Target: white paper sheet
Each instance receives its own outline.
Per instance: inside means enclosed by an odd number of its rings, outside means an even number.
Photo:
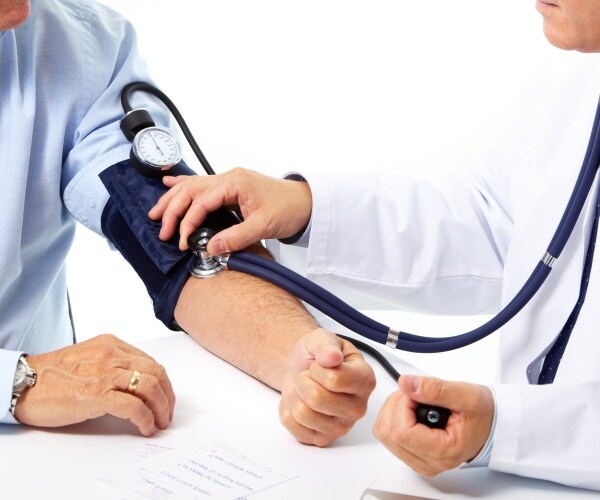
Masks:
[[[297,475],[281,472],[266,464],[261,464],[242,454],[232,447],[217,441],[213,441],[198,446],[175,449],[167,446],[146,443],[138,450],[130,468],[123,468],[121,463],[97,479],[112,488],[113,498],[126,499],[204,499],[210,497],[222,499],[237,499],[298,477]]]

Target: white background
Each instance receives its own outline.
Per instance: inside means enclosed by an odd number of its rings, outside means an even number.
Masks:
[[[131,20],[138,31],[140,47],[156,81],[178,106],[217,173],[239,165],[277,176],[292,170],[337,169],[394,169],[412,175],[433,175],[449,167],[447,159],[484,143],[500,119],[506,99],[546,47],[540,17],[535,11],[533,1],[443,0],[414,1],[396,0],[312,0],[297,2],[282,0],[103,0]],[[111,252],[101,238],[80,227],[68,265],[71,295],[79,340],[109,331],[129,341],[170,334],[154,317],[150,301],[139,279],[118,253]],[[482,319],[405,317],[413,331],[451,330],[479,323]],[[490,340],[485,347],[468,348],[466,355],[489,353],[496,340]],[[424,359],[414,361],[435,373],[437,354]],[[492,376],[493,366],[486,364],[484,378]],[[475,372],[465,367],[464,378],[472,378]],[[187,162],[200,171],[192,155]]]

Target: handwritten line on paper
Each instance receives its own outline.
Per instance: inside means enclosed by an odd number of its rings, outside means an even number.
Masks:
[[[234,449],[220,442],[210,442],[196,448],[183,450],[146,443],[136,456],[131,468],[127,469],[114,469],[97,479],[115,490],[115,498],[153,500],[173,498],[180,499],[203,499],[211,496],[226,499],[238,499],[293,479],[299,476],[279,472],[268,466],[260,464],[239,453]]]

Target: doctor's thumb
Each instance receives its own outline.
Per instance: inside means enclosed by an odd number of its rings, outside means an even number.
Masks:
[[[208,243],[207,250],[210,255],[221,255],[245,249],[258,240],[251,238],[241,226],[245,223],[242,223],[221,231],[213,236]]]
[[[411,399],[419,403],[425,403],[449,408],[455,405],[457,395],[455,390],[453,390],[453,383],[438,378],[410,375],[402,375],[398,382],[399,388],[402,393]]]

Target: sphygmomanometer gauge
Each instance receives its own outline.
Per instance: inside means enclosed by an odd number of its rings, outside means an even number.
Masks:
[[[144,175],[148,175],[154,177],[159,177],[167,173],[169,169],[180,162],[182,158],[182,148],[180,143],[171,130],[161,127],[151,126],[141,130],[134,136],[131,154],[134,164]]]

